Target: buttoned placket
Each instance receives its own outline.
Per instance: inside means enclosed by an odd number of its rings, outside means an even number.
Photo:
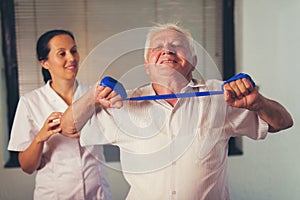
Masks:
[[[178,100],[174,107],[173,107],[164,100],[157,100],[156,102],[160,104],[164,107],[165,107],[166,113],[168,117],[166,123],[167,131],[169,139],[170,145],[171,143],[170,150],[170,169],[169,167],[170,173],[170,180],[169,184],[170,184],[169,194],[170,200],[174,200],[178,199],[178,191],[177,184],[178,186],[177,179],[176,181],[178,167],[175,158],[177,157],[175,154],[175,149],[176,147],[173,142],[176,138],[175,130],[173,130],[172,121],[173,120],[176,113],[180,108],[180,104],[184,102],[184,99],[178,99]],[[180,92],[190,92],[194,91],[194,88],[186,87]]]
[[[84,164],[82,160],[83,152],[85,150],[81,149],[81,148],[79,140],[76,141],[78,142],[74,142],[74,152],[78,152],[75,154],[77,166],[73,166],[73,168],[77,168],[78,169],[74,169],[74,174],[78,179],[80,185],[81,183],[80,191],[77,196],[76,198],[81,199],[86,199],[85,196],[85,187],[84,168]],[[78,84],[76,81],[76,86],[77,88]],[[77,95],[76,91],[75,90],[75,95]]]
[[[80,148],[79,139],[78,142],[72,142],[68,145],[72,145],[74,147],[74,151],[73,154],[76,160],[77,166],[72,166],[73,170],[73,175],[81,182],[78,184],[81,184],[80,193],[79,191],[76,195],[76,198],[81,199],[85,199],[84,183],[82,165],[82,159],[81,161],[82,156]],[[59,97],[60,98],[55,98],[53,102],[54,105],[58,105],[55,107],[61,107],[61,105],[65,105],[61,108],[61,110],[65,110],[66,109],[68,105],[66,103],[63,99]],[[49,85],[47,85],[50,89],[53,94],[53,95],[57,96],[57,95],[52,88],[51,89]],[[54,187],[64,187],[64,186],[59,184],[55,184]],[[58,188],[57,191],[60,191],[61,188]],[[60,195],[58,192],[58,199]],[[66,166],[69,167],[71,166]],[[49,84],[49,81],[48,83]]]
[[[176,183],[176,160],[174,160],[176,156],[174,155],[175,149],[173,148],[176,148],[173,143],[176,137],[176,135],[172,127],[172,121],[174,118],[174,114],[175,116],[177,106],[175,106],[175,107],[171,109],[170,115],[168,121],[168,130],[171,147],[170,145],[170,157],[171,161],[170,172],[170,199],[173,200],[177,199],[176,196],[177,192]]]
[[[82,160],[82,156],[84,152],[83,152],[84,150],[80,148],[80,143],[78,139],[78,143],[77,148],[79,153],[78,156],[79,154],[78,163],[80,168],[80,172],[82,172],[78,175],[81,176],[81,186],[82,184],[81,191],[81,197],[79,198],[84,199],[85,199],[85,184],[84,180],[85,182],[84,173],[85,173],[84,170],[84,164]]]
[[[80,194],[79,198],[82,199],[86,199],[85,194],[86,193],[85,188],[85,183],[84,172],[85,174],[84,168],[84,164],[82,158],[84,153],[84,149],[82,149],[80,144],[79,139],[76,144],[76,151],[78,152],[77,155],[77,161],[79,170],[78,171],[78,178],[80,181],[81,186],[80,190]],[[76,89],[77,89],[78,84],[76,80]],[[76,90],[74,96],[78,95],[77,94]]]
[[[156,102],[165,108],[164,110],[165,110],[167,118],[166,121],[166,130],[168,137],[170,145],[171,145],[169,149],[169,156],[170,166],[168,169],[170,173],[169,186],[169,199],[171,200],[175,200],[176,198],[176,194],[177,192],[175,187],[176,183],[175,176],[175,170],[176,162],[173,161],[174,156],[172,155],[174,154],[173,147],[174,149],[172,141],[174,140],[176,136],[173,132],[172,125],[172,120],[174,116],[176,109],[177,106],[176,105],[173,107],[164,100],[157,100]]]

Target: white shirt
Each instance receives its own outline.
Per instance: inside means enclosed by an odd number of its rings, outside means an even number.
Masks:
[[[179,99],[175,107],[170,106],[165,100],[149,101],[125,101],[122,109],[104,109],[90,119],[82,130],[80,141],[84,145],[105,143],[109,142],[118,145],[120,149],[121,162],[124,175],[131,187],[127,197],[128,200],[137,200],[141,199],[158,200],[176,199],[181,200],[224,200],[229,199],[228,187],[226,170],[227,166],[228,140],[234,136],[247,136],[253,139],[265,139],[269,126],[253,112],[243,109],[239,109],[227,106],[222,95],[215,96]],[[221,90],[222,81],[208,80],[205,85],[193,80],[182,92],[214,90]],[[154,95],[155,93],[151,86],[147,86],[134,91],[131,96]],[[90,128],[99,130],[90,134]]]
[[[95,199],[112,199],[103,165],[104,160],[103,147],[99,146],[89,147],[89,149],[80,146],[79,139],[74,139],[65,137],[57,133],[51,137],[44,145],[41,165],[36,174],[36,183],[34,193],[34,199],[41,200],[70,199],[74,200]],[[16,112],[11,133],[11,138],[8,146],[8,150],[21,152],[25,150],[31,143],[38,132],[42,127],[47,117],[54,111],[60,112],[64,112],[68,106],[64,101],[50,86],[50,81],[47,84],[33,91],[26,94],[20,98]],[[79,83],[74,95],[74,99],[78,98],[88,90],[88,86]]]

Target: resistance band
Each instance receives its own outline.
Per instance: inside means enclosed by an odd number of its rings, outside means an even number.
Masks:
[[[123,100],[137,101],[144,100],[157,100],[161,99],[182,98],[186,98],[204,96],[219,95],[224,93],[223,87],[225,84],[239,79],[246,78],[250,81],[254,88],[255,87],[255,83],[249,75],[244,73],[240,73],[232,77],[226,81],[222,84],[222,90],[216,91],[209,91],[197,92],[181,93],[173,94],[155,95],[145,96],[133,97],[127,98],[127,94],[125,89],[123,85],[119,82],[113,78],[109,76],[104,77],[100,82],[100,86],[104,86],[109,87],[115,91],[116,93],[120,94]]]

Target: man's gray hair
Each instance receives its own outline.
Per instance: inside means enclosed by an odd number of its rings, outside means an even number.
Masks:
[[[147,35],[145,46],[144,55],[144,59],[147,60],[148,50],[149,52],[150,43],[153,37],[158,33],[165,30],[173,30],[183,34],[187,39],[188,40],[190,49],[192,53],[192,55],[196,55],[194,40],[190,32],[187,30],[181,27],[175,23],[167,23],[165,24],[157,24],[151,28]]]

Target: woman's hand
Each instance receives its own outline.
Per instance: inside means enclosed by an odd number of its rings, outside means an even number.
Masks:
[[[61,115],[63,114],[60,112],[52,112],[46,120],[43,126],[37,134],[35,138],[30,145],[25,151],[21,152],[19,152],[19,160],[22,170],[27,173],[30,174],[40,167],[41,162],[44,143],[46,141],[53,135],[59,133],[61,130],[60,126],[59,128]]]
[[[62,112],[54,112],[49,115],[49,116],[46,120],[43,126],[39,132],[36,136],[36,138],[35,138],[37,142],[43,142],[48,140],[51,136],[60,132],[61,131],[60,124],[60,119],[62,115]]]

